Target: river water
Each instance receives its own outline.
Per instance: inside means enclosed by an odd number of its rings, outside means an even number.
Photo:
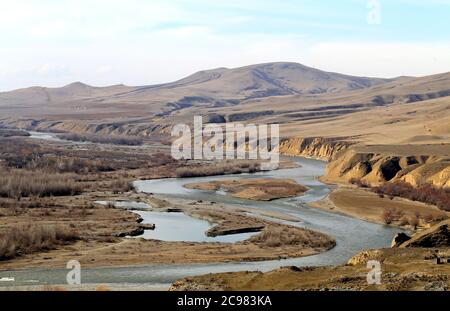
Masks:
[[[401,230],[329,212],[307,207],[306,203],[322,199],[332,191],[330,187],[318,181],[318,177],[324,174],[325,162],[302,158],[293,158],[301,167],[261,173],[228,176],[179,179],[166,179],[135,182],[137,189],[142,192],[165,195],[171,197],[235,204],[252,208],[263,211],[274,211],[299,218],[300,222],[284,222],[294,226],[299,226],[319,231],[333,236],[337,242],[336,247],[329,251],[308,257],[258,262],[224,263],[212,264],[166,265],[152,265],[112,268],[82,269],[82,282],[100,284],[140,284],[157,288],[166,287],[176,280],[184,277],[211,273],[245,271],[269,271],[284,266],[292,265],[299,266],[318,266],[343,264],[352,256],[364,249],[380,248],[389,247],[393,236]],[[230,197],[220,193],[208,192],[186,189],[183,185],[194,182],[203,182],[220,179],[259,178],[263,177],[284,178],[291,178],[311,189],[302,197],[278,200],[271,202],[263,202],[249,201]],[[0,286],[19,285],[54,284],[65,284],[67,271],[63,269],[49,270],[1,271],[0,277],[15,277],[15,282],[0,282]],[[198,227],[191,230],[199,230]]]

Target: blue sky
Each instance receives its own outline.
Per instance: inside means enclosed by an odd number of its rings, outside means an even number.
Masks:
[[[314,0],[230,0],[226,1],[204,0],[77,0],[0,0],[0,91],[35,85],[60,86],[77,80],[98,86],[114,84],[142,85],[172,81],[199,70],[221,67],[236,67],[250,64],[275,61],[293,61],[326,70],[358,75],[389,77],[404,75],[423,75],[450,71],[450,0]]]

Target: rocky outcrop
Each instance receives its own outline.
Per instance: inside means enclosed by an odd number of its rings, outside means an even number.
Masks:
[[[371,186],[377,186],[386,182],[403,181],[417,187],[426,184],[431,184],[440,188],[450,187],[450,156],[441,156],[422,154],[414,154],[408,155],[398,152],[371,152],[370,146],[359,147],[350,137],[330,138],[315,137],[317,138],[293,138],[282,140],[280,144],[280,152],[286,155],[311,157],[328,161],[325,175],[323,180],[333,183],[348,183],[354,179]]]
[[[381,250],[366,250],[368,251],[363,251],[356,255],[351,258],[346,264],[350,266],[363,265],[367,264],[368,261],[373,260],[383,261],[383,251]]]
[[[179,280],[172,284],[170,288],[169,287],[169,291],[173,292],[178,291],[187,292],[210,291],[225,291],[225,288],[221,286],[220,281],[221,280],[218,280],[214,283],[211,282],[207,284],[203,284],[199,282],[198,282],[193,278],[184,278],[186,279]]]
[[[264,226],[250,226],[246,227],[229,229],[216,229],[216,227],[214,227],[207,231],[207,236],[212,237],[223,236],[236,234],[249,233],[260,232],[266,227]]]
[[[155,230],[156,226],[155,224],[141,224],[140,227],[141,228],[145,230]]]
[[[145,230],[155,230],[156,227],[155,224],[140,224],[138,227],[132,230],[124,232],[119,232],[121,233],[116,234],[116,237],[134,237],[143,235],[145,232]]]
[[[430,184],[441,188],[450,187],[450,162],[446,157],[424,156],[399,156],[360,152],[350,148],[334,156],[327,166],[325,180],[338,183],[347,183],[353,180],[358,180],[365,184],[372,186],[377,186],[386,182],[403,181],[415,186],[420,186],[426,184]]]
[[[394,248],[398,247],[402,244],[411,239],[411,237],[404,233],[398,233],[394,238],[391,244],[391,247]]]
[[[313,137],[311,138],[294,138],[282,140],[280,143],[280,153],[287,155],[296,156],[312,157],[318,159],[329,160],[335,156],[339,152],[346,149],[354,143],[346,141],[342,138],[329,138]]]
[[[411,239],[400,245],[401,248],[416,247],[428,248],[443,247],[450,247],[450,220],[446,220],[436,225],[429,229],[414,235]]]
[[[116,237],[122,237],[120,238],[127,237],[134,237],[139,236],[144,234],[145,230],[143,228],[139,227],[137,228],[129,231],[123,232],[119,232],[121,233],[116,234]]]

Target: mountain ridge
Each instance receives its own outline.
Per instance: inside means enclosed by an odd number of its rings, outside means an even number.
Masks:
[[[61,98],[57,99],[64,101],[64,92],[72,93],[79,92],[94,96],[123,96],[127,94],[153,92],[163,90],[169,90],[193,87],[202,95],[219,93],[221,88],[225,85],[229,92],[241,98],[266,97],[272,94],[280,95],[299,94],[312,94],[343,91],[368,87],[392,81],[391,79],[359,77],[324,71],[296,63],[284,62],[258,64],[235,68],[219,68],[199,71],[193,74],[173,82],[153,85],[135,86],[116,85],[100,87],[93,86],[80,82],[74,82],[62,87],[49,87],[37,86],[0,93],[0,100],[5,100],[15,95],[21,96],[28,92],[47,92],[51,98],[54,93]],[[100,94],[105,90],[107,94]]]
[[[363,135],[365,141],[372,143],[384,142],[388,139],[397,142],[417,142],[434,141],[431,137],[440,137],[444,140],[450,139],[450,129],[447,124],[450,119],[450,72],[422,77],[402,77],[390,79],[359,77],[327,72],[296,63],[278,62],[253,65],[229,69],[222,68],[200,71],[172,83],[138,87],[119,85],[104,87],[93,87],[80,82],[75,82],[60,88],[35,87],[0,94],[1,122],[20,127],[38,127],[42,131],[50,130],[113,134],[123,134],[148,136],[166,134],[172,124],[191,122],[196,114],[204,116],[206,120],[215,120],[272,124],[279,123],[284,136],[344,136]],[[405,131],[397,131],[400,127]]]

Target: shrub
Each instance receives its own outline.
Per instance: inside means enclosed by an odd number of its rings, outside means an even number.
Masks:
[[[373,189],[373,191],[381,195],[381,194],[390,196],[392,198],[397,197],[401,197],[406,198],[412,200],[434,205],[441,209],[445,211],[450,211],[450,189],[439,188],[432,186],[434,185],[427,184],[417,187],[415,187],[407,183],[403,182],[396,182],[392,183],[386,183],[380,186]]]
[[[368,184],[364,182],[360,179],[353,178],[348,181],[352,184],[362,188],[368,188],[369,186]]]
[[[409,221],[408,221],[411,226],[416,230],[420,223],[420,221],[418,217],[414,215],[409,218]]]
[[[388,209],[384,211],[382,215],[382,218],[385,224],[389,225],[390,224],[395,220],[395,210],[393,209]]]
[[[19,168],[35,170],[43,170],[55,173],[57,172],[62,173],[70,172],[81,174],[107,172],[122,170],[129,170],[158,167],[163,166],[171,166],[174,170],[185,162],[178,161],[172,158],[169,152],[158,152],[154,154],[149,154],[145,152],[137,152],[133,150],[96,150],[95,148],[77,149],[70,149],[62,147],[50,145],[38,145],[25,140],[6,138],[0,137],[0,162],[4,163],[5,167],[14,168]]]
[[[214,165],[204,166],[183,167],[176,170],[177,177],[184,178],[210,176],[224,175],[233,174],[250,173],[254,173],[260,170],[260,166],[259,163],[240,162],[236,163],[219,163]]]
[[[33,171],[12,170],[8,171],[2,171],[0,177],[0,197],[17,198],[34,196],[41,197],[56,196],[75,195],[81,193],[81,187],[76,181],[76,176],[69,174],[55,174],[44,171]]]
[[[423,217],[425,218],[423,218],[426,223],[431,223],[441,221],[446,219],[448,217],[444,214],[428,214]]]
[[[90,142],[104,144],[124,145],[133,146],[138,146],[143,144],[143,140],[139,137],[123,136],[117,136],[95,135],[86,134],[84,135],[79,134],[75,134],[69,133],[71,134],[61,134],[56,137],[61,139],[79,142]]]
[[[323,234],[299,228],[276,228],[269,230],[264,230],[262,233],[251,238],[250,241],[259,245],[267,247],[278,247],[287,245],[292,246],[309,247],[313,248],[318,247],[331,247],[335,245],[335,241],[331,239],[327,236]]]
[[[78,236],[75,232],[64,227],[56,226],[21,225],[6,229],[6,231],[2,233],[2,237],[0,240],[0,260],[7,260],[15,257],[40,251],[54,249],[61,245],[78,240]]]
[[[31,135],[28,132],[20,130],[14,129],[0,128],[0,137],[19,137],[17,136],[27,137]]]
[[[400,221],[399,225],[401,226],[405,226],[409,224],[409,219],[406,217],[402,217],[400,220]]]
[[[434,220],[434,216],[432,214],[428,214],[424,216],[424,221],[427,223],[432,223]]]
[[[92,159],[85,159],[74,157],[58,157],[45,156],[36,158],[28,163],[27,168],[32,169],[45,169],[45,170],[63,173],[67,173],[71,172],[76,173],[105,172],[112,171],[114,170],[112,166],[106,161],[102,159],[90,160]]]
[[[132,182],[132,181],[129,180],[124,178],[119,178],[115,180],[114,180],[111,185],[111,190],[112,188],[113,193],[117,194],[119,193],[123,193],[135,190],[135,188]]]

